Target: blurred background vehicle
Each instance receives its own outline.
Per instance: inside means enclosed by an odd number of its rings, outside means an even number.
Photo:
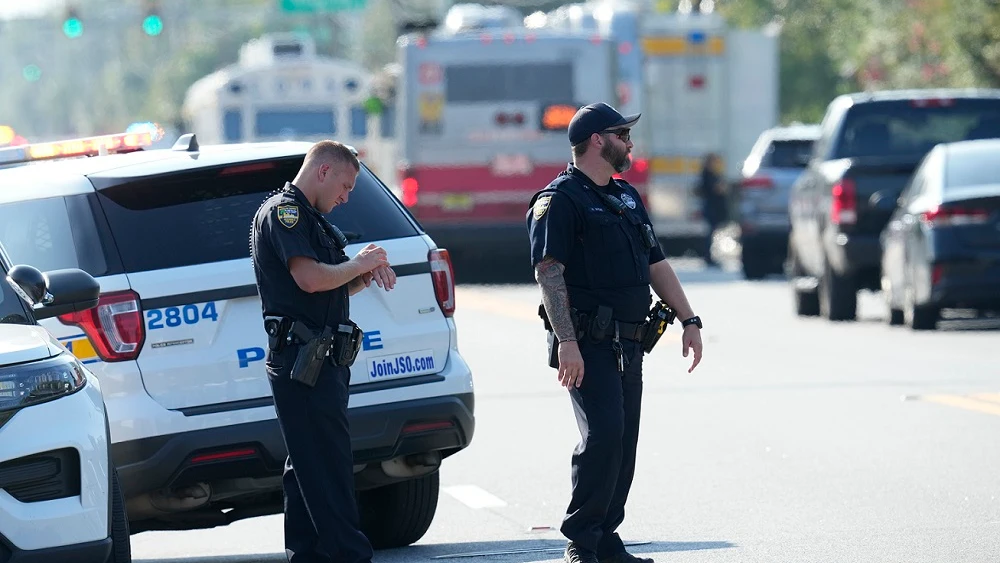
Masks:
[[[881,288],[890,313],[888,319],[891,324],[906,324],[916,330],[934,330],[943,308],[973,309],[979,313],[1000,312],[1000,138],[941,144],[929,152],[900,196],[897,209],[880,236],[883,249]]]
[[[881,287],[881,249],[879,236],[897,206],[897,199],[921,160],[936,144],[1000,135],[1000,89],[916,89],[858,93],[838,96],[830,103],[809,165],[793,186],[789,202],[791,226],[789,263],[792,287],[798,315],[821,315],[830,320],[855,320],[858,291],[864,289],[876,291]]]
[[[815,140],[819,137],[819,125],[795,125],[771,128],[761,134],[743,165],[741,179],[737,196],[738,203],[740,260],[745,279],[759,279],[769,274],[783,272],[787,254],[789,228],[788,204],[791,187],[808,164]]]

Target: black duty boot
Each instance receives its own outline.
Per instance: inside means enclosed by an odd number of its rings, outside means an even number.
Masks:
[[[599,563],[655,563],[653,559],[637,557],[626,552],[622,552],[612,556],[605,558],[599,560]]]
[[[564,555],[564,559],[565,563],[599,563],[597,558],[596,553],[581,547],[577,546],[574,542],[570,541],[567,545]]]

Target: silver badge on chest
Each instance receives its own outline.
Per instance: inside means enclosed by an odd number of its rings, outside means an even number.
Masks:
[[[630,209],[636,209],[636,202],[629,193],[624,193],[621,197],[622,202]]]

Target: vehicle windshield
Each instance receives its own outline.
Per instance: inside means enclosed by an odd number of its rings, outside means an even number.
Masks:
[[[7,280],[7,275],[6,266],[0,272],[3,276],[4,280],[0,283],[0,323],[5,324],[34,324],[28,317],[24,303]]]
[[[946,188],[956,188],[986,185],[1000,185],[1000,160],[994,154],[985,151],[951,156],[946,167],[946,179],[945,184]]]
[[[937,144],[973,139],[1000,137],[1000,99],[954,99],[935,101],[905,100],[865,103],[851,108],[844,122],[842,135],[834,158],[847,158],[863,156],[920,156],[927,153]]]
[[[804,168],[808,162],[812,150],[813,144],[813,140],[780,140],[772,143],[765,158],[766,166],[781,168]]]

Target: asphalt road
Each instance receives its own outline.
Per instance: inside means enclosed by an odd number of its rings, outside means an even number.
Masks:
[[[703,270],[698,261],[677,261],[677,268],[696,310],[704,320],[705,358],[694,374],[686,373],[691,359],[681,357],[676,325],[645,361],[645,382],[638,468],[622,533],[635,551],[665,562],[816,562],[929,563],[990,562],[1000,558],[1000,322],[956,320],[929,334],[886,325],[885,310],[876,295],[862,295],[858,322],[838,323],[794,317],[787,283],[780,279],[749,283],[730,270]],[[545,339],[536,311],[540,293],[533,284],[501,286],[463,285],[458,292],[456,317],[461,351],[476,371],[477,429],[472,446],[445,462],[437,517],[423,540],[408,548],[377,553],[375,562],[482,561],[512,563],[560,561],[564,542],[557,530],[570,490],[569,458],[578,436],[568,397],[545,362]],[[240,563],[284,561],[281,517],[250,519],[222,529],[193,532],[149,532],[132,536],[134,559],[143,562]]]

